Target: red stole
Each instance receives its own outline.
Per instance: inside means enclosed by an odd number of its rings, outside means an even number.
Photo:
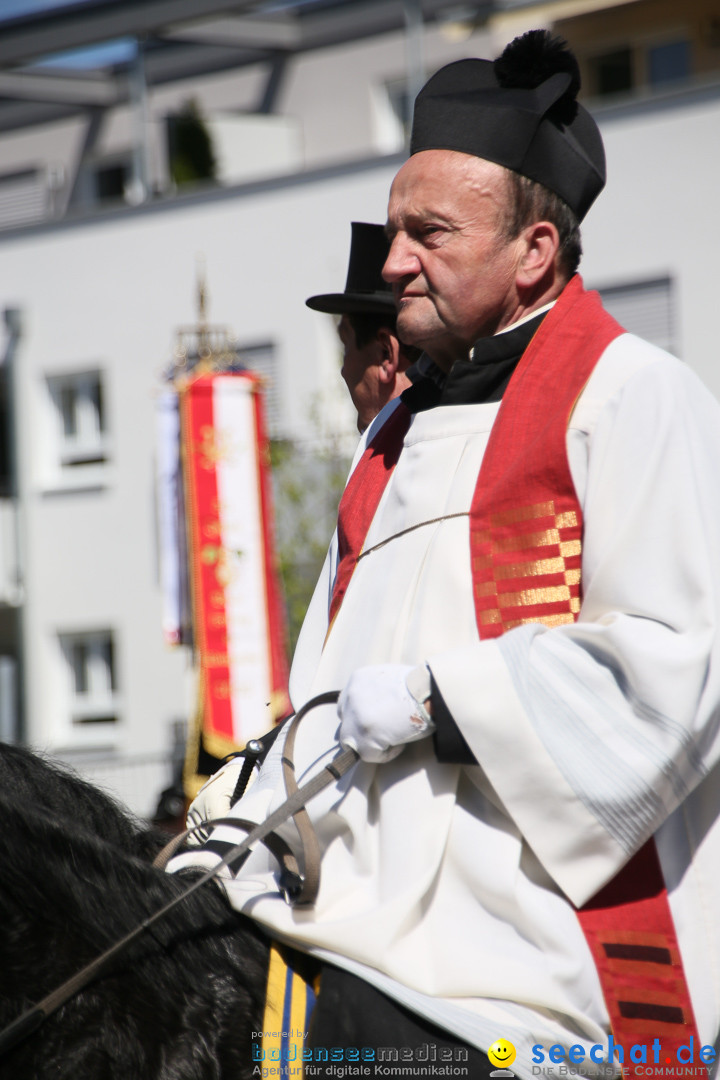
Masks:
[[[477,627],[481,639],[495,638],[516,625],[535,621],[554,626],[576,621],[581,601],[582,512],[571,477],[566,448],[566,434],[571,412],[603,351],[623,330],[604,310],[596,293],[586,293],[577,274],[568,284],[530,342],[507,388],[483,459],[470,512],[470,541]],[[624,1047],[624,1075],[646,1079],[650,1065],[683,1067],[683,1077],[707,1077],[707,1070],[697,1062],[700,1045],[654,839],[650,839],[605,888],[577,913],[597,968],[610,1018],[615,1045]],[[399,456],[411,416],[401,404],[365,451],[340,502],[338,525],[340,562],[330,610],[332,625],[381,498]],[[676,1065],[676,1050],[692,1041],[695,1064]],[[647,1062],[631,1062],[629,1055],[634,1046],[647,1046]],[[656,1062],[654,1040],[658,1038],[662,1050]]]
[[[495,638],[514,626],[533,621],[555,626],[576,621],[581,599],[582,511],[574,489],[566,452],[566,434],[571,412],[603,351],[623,330],[603,309],[596,293],[585,293],[578,275],[572,279],[542,323],[518,365],[505,394],[485,452],[471,508],[470,540],[477,623],[481,639]],[[652,837],[613,880],[577,914],[595,961],[609,1013],[614,1042],[624,1048],[624,1075],[647,1077],[649,1064],[664,1067],[667,1059],[687,1076],[707,1077],[707,1069],[697,1061],[700,1044],[655,843]],[[692,1044],[695,1064],[677,1066],[676,1050]],[[647,1063],[629,1060],[632,1047],[647,1046]],[[656,1038],[660,1043],[657,1061],[651,1048]]]
[[[329,622],[331,626],[338,611],[361,551],[366,536],[386,486],[398,460],[411,419],[411,414],[405,405],[400,403],[367,446],[348,483],[339,504],[337,532],[338,536],[338,567],[329,612]]]
[[[584,293],[580,277],[574,277],[548,313],[524,353],[504,395],[488,441],[470,511],[470,539],[476,616],[480,638],[493,638],[524,622],[541,622],[551,626],[574,622],[580,607],[582,512],[575,491],[566,454],[566,432],[572,408],[605,348],[623,330],[603,309],[596,293]]]

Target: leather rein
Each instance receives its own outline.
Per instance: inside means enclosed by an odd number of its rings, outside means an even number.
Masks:
[[[302,718],[316,706],[338,702],[339,691],[329,691],[310,699],[294,716],[289,726],[282,763],[287,799],[259,825],[234,817],[213,819],[191,827],[172,839],[154,860],[153,865],[162,870],[186,838],[196,832],[221,825],[249,829],[248,835],[240,842],[231,847],[218,863],[195,881],[185,890],[155,912],[40,1001],[29,1008],[0,1032],[0,1055],[5,1054],[37,1029],[51,1014],[103,972],[106,967],[135,940],[191,895],[244,855],[258,842],[263,842],[281,863],[285,877],[292,885],[285,890],[287,901],[294,903],[312,903],[317,895],[320,859],[319,845],[305,808],[306,803],[331,783],[340,779],[358,760],[358,753],[350,748],[341,751],[319,772],[300,788],[296,783],[292,756],[297,729]],[[292,817],[297,827],[304,852],[304,877],[300,875],[297,861],[288,844],[273,832]]]

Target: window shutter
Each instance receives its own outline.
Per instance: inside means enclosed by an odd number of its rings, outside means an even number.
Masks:
[[[643,281],[621,286],[611,286],[599,289],[604,305],[611,315],[628,331],[668,351],[677,355],[677,334],[673,283],[669,277],[650,281]]]

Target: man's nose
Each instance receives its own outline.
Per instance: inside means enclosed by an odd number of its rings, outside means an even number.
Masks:
[[[394,283],[408,276],[418,273],[420,268],[418,259],[413,253],[405,237],[398,233],[391,242],[390,250],[382,271],[383,279],[389,283]]]

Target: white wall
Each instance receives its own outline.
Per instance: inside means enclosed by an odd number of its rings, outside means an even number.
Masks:
[[[704,101],[676,98],[674,107],[600,114],[608,162],[608,184],[583,226],[584,248],[583,272],[587,283],[597,286],[670,275],[676,285],[679,354],[696,371],[716,395],[720,398],[720,368],[714,323],[718,278],[714,254],[720,234],[720,211],[717,194],[717,178],[720,167],[720,92]]]

